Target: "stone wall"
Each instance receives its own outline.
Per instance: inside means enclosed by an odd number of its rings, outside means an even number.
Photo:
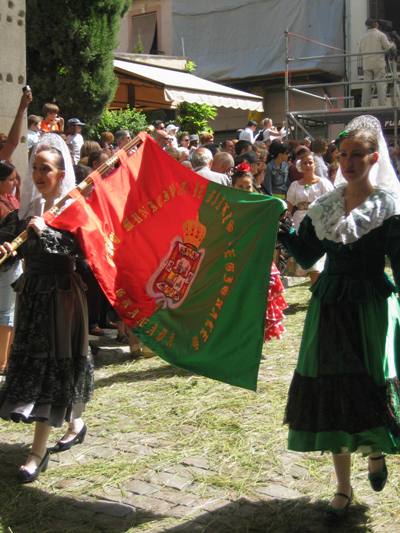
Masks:
[[[22,87],[27,84],[26,77],[26,0],[0,0],[0,48],[1,52],[0,57],[0,132],[7,134],[12,123],[19,103],[22,92]],[[27,168],[27,152],[26,148],[25,137],[23,137],[23,142],[18,148],[13,157],[13,161],[21,175]]]

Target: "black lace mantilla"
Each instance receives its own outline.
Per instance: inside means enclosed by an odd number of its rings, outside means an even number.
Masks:
[[[335,376],[331,375],[318,377],[305,377],[295,372],[289,392],[289,397],[285,415],[285,421],[291,429],[299,431],[319,432],[330,431],[342,431],[352,434],[383,426],[388,427],[394,436],[400,436],[400,384],[398,378],[387,380],[385,385],[381,386],[376,385],[372,378],[366,374],[359,375],[355,374]]]

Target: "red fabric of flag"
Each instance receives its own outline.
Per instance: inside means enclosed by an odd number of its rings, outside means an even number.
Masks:
[[[45,214],[46,222],[53,227],[69,231],[75,235],[89,264],[110,302],[127,324],[134,326],[144,317],[150,316],[156,308],[155,300],[146,293],[147,282],[169,249],[172,235],[181,235],[183,221],[196,218],[209,182],[177,162],[164,152],[145,134],[140,134],[143,141],[137,152],[128,157],[123,150],[120,154],[120,166],[105,177],[95,176],[93,190],[88,198],[80,196],[58,216]]]

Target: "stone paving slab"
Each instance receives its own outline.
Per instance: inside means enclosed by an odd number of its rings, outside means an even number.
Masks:
[[[294,490],[282,485],[278,484],[271,484],[264,487],[258,487],[256,490],[257,493],[261,493],[266,495],[272,498],[286,499],[297,498],[303,496],[298,491]]]
[[[67,479],[62,479],[55,483],[54,487],[58,489],[66,490],[71,489],[84,488],[90,486],[91,483],[87,480],[79,479],[65,478]]]
[[[199,456],[194,456],[196,457],[188,457],[182,460],[182,464],[186,466],[195,467],[208,470],[209,468],[209,464],[207,460],[203,457]]]
[[[86,448],[85,453],[86,456],[97,458],[103,458],[107,459],[112,457],[116,455],[118,455],[119,451],[113,447],[112,446],[111,448],[109,444],[103,443],[106,445],[102,446],[99,446],[101,445]]]
[[[207,502],[207,500],[196,495],[176,490],[165,488],[163,487],[157,492],[153,494],[153,496],[179,506],[186,506],[190,507],[194,509],[199,509],[203,507]]]
[[[150,455],[154,454],[154,448],[140,444],[139,444],[132,446],[131,451],[132,449],[132,452],[138,455]]]
[[[105,485],[102,490],[92,492],[91,495],[99,499],[104,499],[109,501],[122,502],[124,500],[126,493],[125,489],[121,489],[120,487],[110,486]]]
[[[111,501],[105,500],[99,500],[91,504],[91,511],[97,513],[105,514],[110,516],[119,518],[134,514],[136,512],[136,508],[131,505],[128,505],[124,503],[119,503]],[[79,503],[76,505],[79,507]]]
[[[288,474],[291,476],[295,479],[307,479],[309,478],[309,474],[308,469],[300,465],[294,464],[289,468]]]
[[[178,489],[179,490],[189,487],[193,482],[191,477],[187,476],[185,477],[167,472],[160,472],[158,473],[153,473],[149,475],[149,479],[150,483]]]
[[[192,481],[193,480],[193,476],[191,473],[191,467],[187,467],[182,464],[177,464],[179,465],[174,465],[164,468],[164,472],[180,475],[180,476],[185,477],[191,480]]]
[[[124,484],[124,489],[130,492],[140,495],[148,495],[160,492],[160,487],[139,479],[135,479],[131,481]]]
[[[171,510],[171,503],[155,498],[148,496],[129,493],[124,497],[124,502],[129,505],[142,509],[150,511],[156,511],[160,514],[164,514],[168,516]]]

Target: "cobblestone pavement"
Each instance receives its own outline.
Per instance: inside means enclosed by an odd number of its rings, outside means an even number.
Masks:
[[[61,454],[52,455],[49,470],[35,483],[20,488],[15,481],[15,467],[23,461],[30,436],[30,428],[10,423],[0,425],[0,519],[0,531],[6,533],[72,533],[119,532],[252,533],[273,532],[282,533],[359,532],[366,531],[400,533],[400,525],[395,516],[399,509],[398,502],[385,520],[379,517],[372,526],[370,511],[380,504],[379,496],[368,491],[364,473],[356,473],[362,497],[352,508],[351,517],[333,529],[324,519],[325,500],[332,492],[331,468],[326,456],[314,457],[312,465],[300,454],[288,452],[285,447],[286,428],[282,428],[280,411],[273,430],[260,439],[278,442],[270,456],[266,456],[269,465],[250,490],[234,484],[237,458],[229,465],[229,457],[224,459],[227,465],[222,476],[211,450],[187,447],[179,442],[188,442],[195,427],[186,420],[174,439],[168,431],[168,420],[155,431],[142,431],[138,420],[132,425],[125,402],[124,390],[134,382],[138,405],[145,403],[141,420],[151,428],[154,405],[139,386],[152,379],[159,388],[158,402],[163,401],[163,395],[169,394],[174,379],[182,375],[185,387],[193,387],[194,383],[190,375],[168,366],[158,358],[144,359],[132,364],[128,347],[120,346],[107,337],[91,340],[95,350],[97,396],[94,403],[97,413],[88,409],[88,433],[85,443]],[[240,459],[244,465],[249,461],[256,461],[260,449],[255,441],[250,456]],[[283,360],[283,382],[289,383],[291,370]],[[395,483],[397,476],[388,490],[392,500],[398,495]],[[114,411],[109,407],[117,390],[120,395]],[[176,412],[179,416],[179,403],[184,391],[176,394]],[[212,381],[208,394],[209,400],[216,385]],[[263,363],[264,370],[271,373],[269,361]],[[299,312],[300,307],[292,306],[292,312]],[[233,424],[232,433],[238,430]],[[321,494],[321,500],[314,499]]]

